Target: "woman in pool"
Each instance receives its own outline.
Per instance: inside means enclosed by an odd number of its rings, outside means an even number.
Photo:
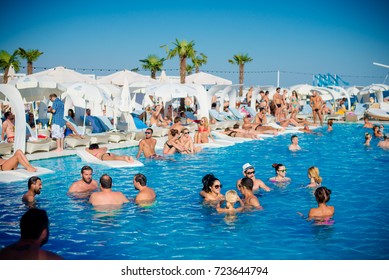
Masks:
[[[199,152],[201,149],[201,147],[196,147],[195,148],[194,143],[190,135],[189,134],[189,130],[186,128],[185,128],[181,130],[181,136],[179,140],[178,140],[181,145],[185,148],[185,151],[183,151],[180,153],[187,154],[193,154]]]
[[[332,128],[333,122],[333,120],[328,120],[327,125],[328,125],[327,130],[327,132],[329,132],[333,131],[333,126]]]
[[[320,187],[321,185],[322,179],[319,174],[319,170],[317,167],[313,166],[308,169],[308,177],[310,180],[310,184],[307,185],[307,187]]]
[[[208,119],[207,117],[203,117],[198,125],[198,130],[195,135],[195,143],[209,143],[209,141],[208,137],[209,137],[214,141],[215,141],[211,133],[211,128],[210,130]]]
[[[221,190],[222,186],[219,180],[212,174],[208,174],[204,176],[202,180],[203,186],[202,190],[200,194],[204,199],[205,202],[217,202],[225,200],[225,196],[221,194]]]
[[[17,150],[10,158],[6,159],[3,159],[0,155],[0,171],[4,171],[15,170],[20,163],[27,171],[32,172],[36,172],[37,170],[36,168],[31,165],[25,155],[21,150]]]
[[[271,166],[275,169],[276,175],[276,176],[269,179],[272,182],[280,183],[287,182],[291,181],[291,179],[285,176],[286,174],[287,169],[286,168],[283,164],[278,164],[276,163]]]
[[[125,161],[129,163],[133,163],[134,161],[133,157],[129,156],[121,156],[113,154],[114,153],[107,152],[107,147],[103,147],[101,149],[98,144],[92,144],[89,146],[90,147],[85,149],[86,151],[94,156],[99,159],[104,161],[115,160],[121,161]]]
[[[186,150],[186,149],[179,141],[180,134],[178,130],[176,129],[171,129],[169,132],[172,138],[166,141],[164,145],[163,152],[163,154],[173,154],[176,152],[185,152]]]
[[[379,138],[384,136],[383,135],[383,134],[380,130],[379,126],[375,125],[373,127],[373,134],[374,136]]]
[[[365,134],[365,141],[364,145],[366,146],[370,146],[370,142],[372,138],[371,133],[370,135],[367,131]]]
[[[320,187],[316,189],[315,193],[315,197],[319,206],[316,208],[311,208],[308,215],[308,219],[311,219],[321,221],[326,221],[333,216],[335,211],[334,206],[327,206],[326,204],[330,199],[331,190],[330,190],[325,187]]]
[[[243,211],[244,207],[244,203],[243,202],[240,198],[235,190],[231,190],[227,191],[225,196],[226,202],[226,207],[224,208],[221,207],[221,203],[220,200],[217,206],[216,209],[218,213],[235,214],[236,212],[240,212]],[[240,203],[240,207],[236,208],[234,206],[236,202],[238,202]]]

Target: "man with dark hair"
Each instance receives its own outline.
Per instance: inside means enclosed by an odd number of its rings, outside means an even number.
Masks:
[[[155,151],[155,147],[157,142],[157,140],[152,137],[153,132],[153,128],[147,128],[145,131],[145,138],[140,141],[139,143],[139,147],[138,152],[136,158],[139,158],[143,151],[145,158],[152,159],[163,159],[163,157],[159,155],[157,155]]]
[[[146,185],[147,184],[147,180],[146,176],[140,173],[139,173],[134,176],[133,185],[134,183],[134,188],[139,191],[139,192],[135,199],[135,203],[144,205],[148,205],[154,202],[156,197],[154,190]]]
[[[262,208],[257,197],[253,194],[253,189],[254,183],[252,179],[246,177],[241,179],[239,185],[238,184],[238,189],[242,194],[244,196],[244,200],[243,200],[245,207],[248,207],[258,209],[262,209]]]
[[[70,193],[84,193],[93,191],[97,189],[98,185],[97,181],[92,179],[93,171],[93,169],[89,166],[83,166],[81,170],[81,179],[73,183],[70,187],[68,191]]]
[[[291,138],[291,144],[290,144],[288,149],[291,151],[296,151],[301,150],[301,148],[298,143],[298,136],[296,135],[292,135]]]
[[[0,252],[0,260],[60,260],[62,257],[52,252],[40,249],[45,244],[46,244],[49,238],[49,220],[46,211],[44,210],[34,208],[28,210],[22,217],[20,221],[21,237],[19,241],[4,248]]]
[[[10,143],[14,143],[15,135],[15,127],[14,122],[15,116],[9,111],[7,111],[4,115],[5,119],[6,118],[4,122],[2,124],[1,141],[5,141],[7,138],[7,142]]]
[[[126,203],[130,201],[125,197],[123,193],[119,192],[113,192],[112,189],[112,179],[109,175],[105,174],[101,176],[100,181],[100,192],[95,192],[91,194],[89,201],[93,206],[106,205],[121,205],[124,203]]]
[[[22,200],[24,202],[29,206],[31,207],[32,206],[35,204],[35,195],[40,194],[42,187],[42,181],[39,177],[35,176],[32,177],[28,179],[28,191],[23,195]]]

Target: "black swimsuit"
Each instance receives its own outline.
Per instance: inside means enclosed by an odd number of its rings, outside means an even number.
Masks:
[[[171,144],[170,146],[166,140],[165,144],[170,148],[168,149],[172,149],[173,147]]]

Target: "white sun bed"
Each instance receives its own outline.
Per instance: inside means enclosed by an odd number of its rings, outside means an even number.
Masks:
[[[46,174],[54,173],[54,171],[46,168],[40,167],[35,167],[37,168],[37,172],[30,172],[23,168],[17,168],[16,170],[4,171],[0,171],[0,182],[3,183],[11,183],[13,182],[26,180],[31,177],[34,176],[40,176]]]
[[[13,143],[0,143],[0,155],[7,155],[12,153],[13,147]]]
[[[89,144],[91,139],[92,138],[86,135],[82,138],[74,137],[67,136],[64,141],[64,142],[66,145],[67,146],[73,148],[80,146],[84,146],[85,147],[89,146]]]
[[[145,165],[139,161],[134,159],[134,163],[129,163],[125,161],[111,160],[104,161],[96,158],[96,157],[92,155],[83,149],[78,149],[77,151],[77,155],[83,160],[89,163],[92,163],[107,166],[114,168],[123,168],[140,167]]]
[[[38,151],[43,152],[48,152],[51,150],[56,148],[56,142],[51,139],[52,138],[47,138],[47,139],[39,141],[27,141],[26,144],[26,153],[31,154]]]

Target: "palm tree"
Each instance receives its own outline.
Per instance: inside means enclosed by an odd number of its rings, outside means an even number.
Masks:
[[[184,40],[179,42],[177,38],[176,41],[172,44],[176,46],[174,47],[176,48],[168,50],[166,45],[164,46],[160,46],[166,48],[167,55],[167,59],[170,59],[176,56],[179,56],[180,66],[180,81],[183,85],[185,83],[186,71],[186,59],[188,58],[192,59],[195,57],[195,53],[194,46],[195,45],[194,41],[192,41],[188,42]]]
[[[186,67],[186,71],[188,75],[191,75],[195,67],[194,65],[189,65],[189,63]]]
[[[208,59],[206,55],[202,53],[200,53],[200,56],[196,56],[196,57],[192,59],[192,62],[196,70],[196,73],[199,73],[199,67],[200,67],[205,64],[207,63],[207,59]]]
[[[253,59],[246,54],[237,54],[232,57],[234,58],[227,61],[233,64],[239,65],[239,83],[242,84],[243,84],[244,80],[244,65],[247,63],[252,61]],[[240,87],[239,96],[242,96],[243,92],[243,86]]]
[[[24,50],[23,48],[19,48],[19,53],[21,57],[22,58],[27,60],[27,75],[29,75],[33,73],[33,62],[35,62],[43,53],[44,52],[40,52],[38,49]]]
[[[151,71],[151,78],[156,79],[156,74],[157,72],[162,70],[164,61],[167,59],[163,58],[159,58],[158,56],[154,55],[149,55],[146,59],[140,60],[139,61],[143,63],[142,68],[146,70],[147,69]]]
[[[19,50],[15,50],[13,54],[12,55],[7,52],[8,51],[2,50],[0,52],[0,69],[4,70],[3,83],[5,83],[5,85],[8,81],[8,74],[10,66],[13,65],[16,73],[17,71],[18,73],[20,66],[20,62],[18,59],[19,54]]]

